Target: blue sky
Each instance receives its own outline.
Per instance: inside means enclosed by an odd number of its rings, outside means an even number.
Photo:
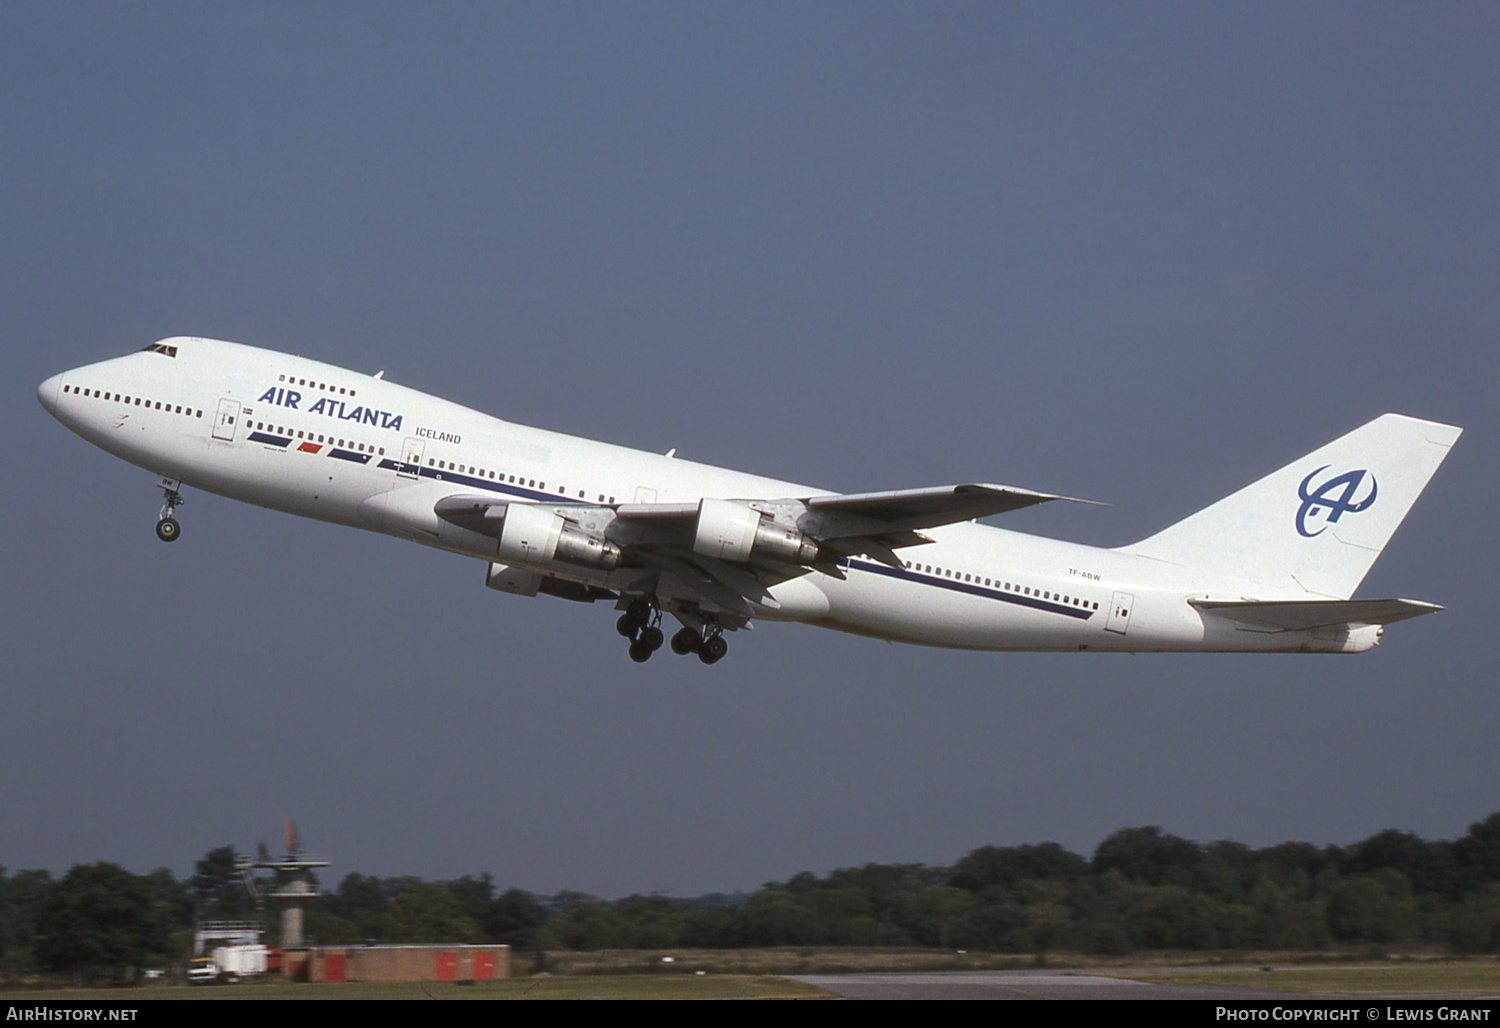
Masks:
[[[74,3],[0,6],[0,302],[9,375],[0,640],[7,657],[0,735],[0,865],[55,869],[98,859],[184,871],[209,847],[275,840],[284,815],[343,872],[445,877],[490,870],[507,887],[691,894],[869,861],[949,862],[975,846],[1055,840],[1085,853],[1116,828],[1147,823],[1203,840],[1351,842],[1389,826],[1450,838],[1500,805],[1492,656],[1500,253],[1496,8],[1483,4],[706,4]],[[727,661],[629,663],[605,608],[491,594],[478,564],[192,492],[180,544],[156,542],[153,479],[72,437],[34,402],[44,377],[175,333],[234,339],[370,371],[517,421],[843,490],[989,480],[1108,501],[1113,507],[1021,511],[1007,526],[1109,546],[1140,538],[1388,409],[1468,429],[1361,592],[1428,599],[1451,609],[1392,629],[1377,652],[1357,658],[964,654],[930,651],[775,624],[735,638]]]

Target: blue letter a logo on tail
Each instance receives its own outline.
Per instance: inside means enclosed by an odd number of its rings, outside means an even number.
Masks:
[[[1328,525],[1337,522],[1344,513],[1359,513],[1369,508],[1375,501],[1378,490],[1376,478],[1365,469],[1350,471],[1327,480],[1314,491],[1308,491],[1311,481],[1330,465],[1325,465],[1310,473],[1299,486],[1299,496],[1302,502],[1296,516],[1296,526],[1300,535],[1310,538],[1322,534]],[[1326,511],[1323,518],[1324,524],[1315,531],[1308,531],[1307,518],[1316,515],[1321,511]],[[1355,494],[1367,473],[1370,481],[1370,488],[1367,495],[1356,501]],[[1331,495],[1342,487],[1342,491],[1336,496]]]

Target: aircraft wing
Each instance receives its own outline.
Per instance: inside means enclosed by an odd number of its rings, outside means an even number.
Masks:
[[[578,531],[598,537],[619,550],[622,567],[641,569],[627,592],[652,592],[667,575],[676,589],[696,595],[712,607],[748,620],[755,605],[775,608],[769,586],[815,571],[843,579],[843,560],[861,554],[896,568],[903,565],[895,550],[932,541],[918,530],[966,521],[1054,500],[1088,501],[994,484],[982,483],[856,494],[827,494],[769,499],[707,499],[692,502],[602,505],[517,501],[491,495],[456,495],[437,501],[436,515],[463,528],[502,539],[508,509],[515,504],[548,512]]]
[[[911,530],[934,527],[1000,514],[1054,500],[1085,503],[1096,502],[989,483],[976,483],[879,492],[814,496],[804,500],[810,510],[826,515],[848,515],[880,522],[891,527]]]
[[[1235,601],[1189,600],[1194,607],[1258,628],[1275,631],[1292,631],[1344,625],[1357,626],[1387,624],[1442,610],[1441,606],[1421,601],[1398,599],[1361,600]]]
[[[828,494],[764,500],[705,501],[692,503],[624,504],[616,508],[619,519],[664,528],[675,523],[691,538],[699,525],[705,503],[743,503],[796,528],[817,543],[826,560],[797,562],[807,567],[831,573],[825,565],[850,555],[865,554],[897,568],[902,565],[893,550],[932,541],[918,529],[937,527],[1006,512],[1053,500],[1089,503],[1094,502],[1008,486],[980,483],[854,494]]]
[[[1054,500],[1092,504],[1098,502],[989,483],[975,483],[867,493],[814,495],[793,500],[766,501],[775,504],[799,502],[809,511],[831,517],[841,516],[879,522],[888,530],[906,530],[928,528],[1000,514]],[[621,517],[645,519],[697,518],[699,503],[622,504],[616,509]]]

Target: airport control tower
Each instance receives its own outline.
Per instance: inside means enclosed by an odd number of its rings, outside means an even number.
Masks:
[[[284,949],[299,949],[305,946],[303,911],[303,902],[320,895],[314,871],[329,865],[327,858],[302,853],[294,822],[288,817],[284,822],[285,854],[279,857],[271,856],[262,844],[260,853],[254,858],[243,855],[237,857],[237,863],[259,901],[269,900],[281,907],[280,947]],[[250,874],[251,870],[268,870],[275,873],[269,891],[258,885]]]

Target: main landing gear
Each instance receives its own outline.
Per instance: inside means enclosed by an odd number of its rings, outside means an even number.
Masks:
[[[631,640],[629,651],[630,658],[638,663],[647,661],[656,650],[660,649],[665,640],[660,625],[662,614],[655,598],[637,597],[631,601],[616,623],[620,635]],[[682,655],[696,653],[704,664],[711,665],[722,659],[728,651],[727,641],[722,637],[722,627],[711,621],[704,624],[701,629],[689,626],[683,628],[673,635],[669,644],[673,652]]]
[[[717,624],[709,624],[701,631],[691,627],[685,627],[673,636],[670,644],[673,652],[682,655],[697,653],[703,664],[712,665],[722,659],[727,653],[728,646],[722,635],[722,630]]]
[[[159,484],[164,494],[164,504],[161,509],[156,527],[156,534],[162,542],[174,542],[180,537],[181,527],[175,517],[176,508],[184,504],[185,500],[177,490],[180,483],[174,480],[162,479]]]
[[[632,600],[617,622],[617,632],[630,640],[629,654],[632,660],[639,663],[647,660],[664,644],[664,634],[660,628],[661,614],[655,603],[645,598],[638,597]]]

